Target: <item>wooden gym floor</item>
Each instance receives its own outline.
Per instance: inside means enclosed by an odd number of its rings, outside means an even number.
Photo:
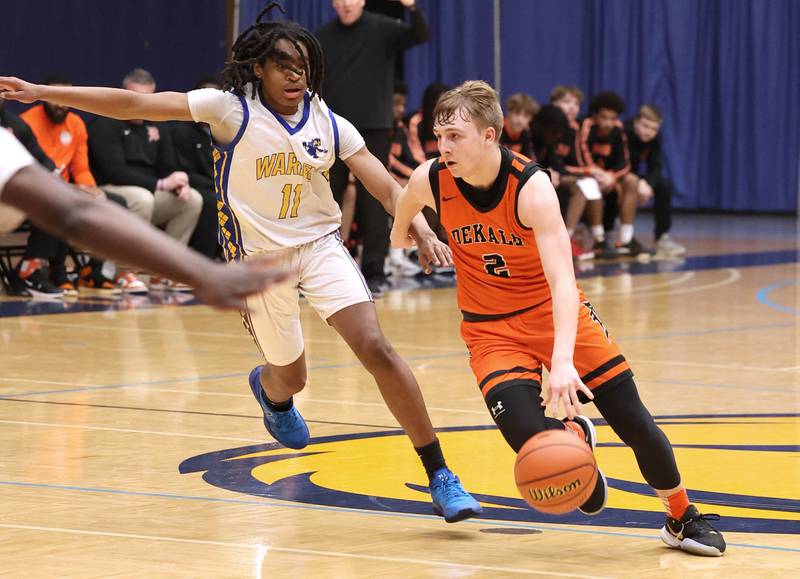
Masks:
[[[723,558],[700,558],[666,548],[656,536],[663,519],[660,502],[650,495],[632,457],[589,405],[585,412],[597,420],[601,444],[596,453],[612,487],[608,507],[599,517],[545,517],[523,507],[512,479],[513,455],[492,425],[471,374],[460,336],[453,288],[390,291],[377,304],[384,331],[418,376],[450,466],[485,506],[486,516],[450,526],[431,514],[423,470],[367,374],[331,329],[304,305],[303,316],[310,373],[307,389],[295,399],[311,428],[312,442],[303,452],[279,448],[265,431],[245,379],[260,357],[236,314],[215,312],[203,306],[168,307],[169,298],[48,305],[9,299],[0,305],[0,576],[138,577],[157,576],[258,577],[499,577],[525,575],[548,577],[780,577],[800,568],[800,301],[796,221],[788,218],[686,218],[676,237],[691,248],[686,260],[600,264],[582,273],[581,284],[633,366],[643,398],[674,445],[685,482],[701,510],[720,514],[730,549]]]

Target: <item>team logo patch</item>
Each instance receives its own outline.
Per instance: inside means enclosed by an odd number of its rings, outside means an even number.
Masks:
[[[228,449],[196,456],[183,461],[178,468],[182,474],[201,473],[206,483],[234,492],[304,504],[374,511],[423,514],[432,514],[426,477],[402,430],[314,438],[303,451],[290,450],[274,443]],[[671,440],[691,498],[703,513],[719,513],[723,519],[714,525],[723,531],[800,534],[800,500],[797,496],[796,463],[799,450],[800,414],[660,416],[655,420]],[[663,506],[643,480],[631,450],[623,445],[604,422],[597,421],[599,443],[595,453],[608,479],[610,489],[607,507],[600,515],[589,517],[576,512],[565,515],[546,515],[529,509],[517,492],[513,475],[514,455],[494,426],[470,426],[439,429],[439,435],[449,465],[463,480],[465,487],[484,505],[483,519],[523,522],[541,522],[656,529],[664,524]]]
[[[302,144],[305,149],[311,157],[315,158],[319,158],[318,153],[326,153],[329,151],[321,147],[321,138],[314,138],[309,141],[303,141]]]

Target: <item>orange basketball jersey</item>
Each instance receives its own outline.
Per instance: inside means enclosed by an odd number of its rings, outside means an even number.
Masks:
[[[497,179],[489,191],[477,191],[461,179],[454,178],[443,162],[435,162],[430,167],[429,178],[441,224],[447,230],[456,269],[458,304],[468,322],[500,318],[532,308],[551,299],[550,289],[546,280],[532,229],[523,226],[519,219],[517,206],[520,190],[527,180],[542,168],[527,158],[501,146],[501,168]]]

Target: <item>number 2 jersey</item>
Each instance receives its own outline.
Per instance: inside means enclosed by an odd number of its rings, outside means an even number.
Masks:
[[[213,158],[221,243],[228,259],[239,259],[242,255],[304,245],[338,229],[341,221],[340,209],[333,197],[329,182],[329,169],[337,158],[346,159],[364,146],[364,140],[350,122],[332,112],[318,96],[307,93],[293,116],[283,116],[276,112],[248,87],[243,95],[215,89],[201,89],[188,92],[189,105],[194,121],[210,124],[214,145]]]
[[[478,191],[462,180],[454,177],[443,162],[432,162],[429,171],[429,178],[441,224],[447,230],[456,270],[458,304],[466,321],[479,321],[503,318],[526,311],[551,299],[550,289],[545,276],[533,231],[520,222],[518,211],[519,193],[524,184],[543,167],[501,146],[501,164],[498,178],[488,191]]]

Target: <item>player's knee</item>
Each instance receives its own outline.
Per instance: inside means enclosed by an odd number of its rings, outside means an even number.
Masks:
[[[353,348],[357,356],[364,364],[369,369],[377,367],[385,367],[395,363],[398,357],[386,338],[381,334],[371,334],[363,336]]]
[[[633,378],[629,378],[609,391],[598,395],[595,399],[595,404],[609,425],[625,444],[635,449],[641,447],[649,447],[663,438],[664,434],[656,424],[652,416],[640,399]]]
[[[517,385],[504,388],[500,385],[488,393],[485,400],[487,407],[504,438],[512,449],[516,452],[534,435],[546,429],[546,424],[540,398],[541,388],[531,383]]]

